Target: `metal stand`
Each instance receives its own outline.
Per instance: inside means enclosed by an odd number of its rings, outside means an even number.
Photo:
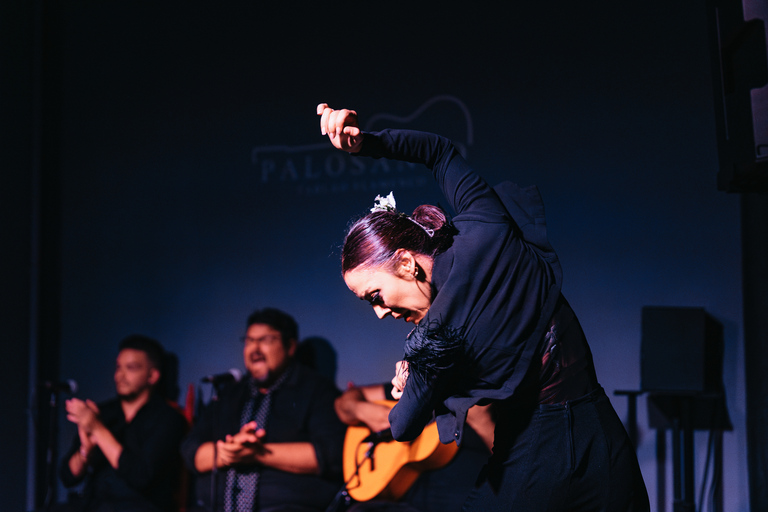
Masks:
[[[218,487],[217,483],[218,479],[217,454],[217,440],[213,439],[213,457],[211,474],[210,493],[210,501],[211,512],[216,512],[217,502],[217,494]],[[212,425],[216,426],[216,419],[215,417],[218,412],[218,388],[216,384],[212,384],[211,399],[208,407],[212,407],[211,413],[212,417]]]
[[[325,512],[343,512],[347,510],[351,504],[352,499],[349,495],[345,483],[338,492],[332,501],[326,509]]]
[[[674,491],[673,512],[695,512],[694,475],[694,425],[692,412],[694,396],[678,395],[667,396],[663,394],[656,394],[651,398],[657,398],[661,397],[674,400],[674,407],[667,407],[666,416],[670,419],[673,435],[673,487]],[[641,390],[617,390],[614,394],[628,397],[627,433],[634,447],[637,448],[638,441],[637,426],[637,397],[646,392]]]
[[[638,445],[637,409],[637,398],[644,393],[644,391],[638,390],[617,390],[613,393],[618,396],[627,396],[628,401],[627,422],[626,429],[633,446],[636,449]]]
[[[672,418],[673,442],[673,485],[674,491],[673,512],[695,512],[694,475],[694,452],[693,441],[694,433],[691,410],[692,406],[692,397],[680,397],[679,415]]]
[[[58,396],[56,390],[51,390],[49,402],[49,434],[48,445],[46,451],[46,470],[45,475],[46,491],[43,506],[43,510],[50,511],[56,500],[56,460],[58,455],[57,450],[58,428]]]
[[[694,468],[694,432],[699,429],[715,433],[732,429],[727,411],[724,393],[686,392],[649,392],[649,422],[651,427],[658,429],[659,435],[668,429],[672,432],[673,507],[673,512],[696,512]],[[718,471],[722,464],[722,453],[715,444],[713,451],[715,476],[712,481],[715,508],[722,484],[721,477]]]

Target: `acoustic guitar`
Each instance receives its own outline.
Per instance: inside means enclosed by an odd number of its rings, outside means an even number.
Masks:
[[[422,472],[444,466],[450,462],[458,450],[456,443],[444,444],[440,442],[436,424],[433,422],[425,427],[421,435],[412,442],[400,442],[393,440],[390,432],[374,433],[365,426],[348,426],[344,444],[343,459],[343,470],[348,494],[357,501],[368,501],[374,499],[381,499],[395,501],[401,498],[413,484]],[[376,401],[391,408],[397,402],[391,401]]]

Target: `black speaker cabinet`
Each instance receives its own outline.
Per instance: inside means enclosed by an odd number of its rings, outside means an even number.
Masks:
[[[686,307],[668,307],[646,306],[642,310],[641,369],[641,387],[643,391],[689,394],[722,392],[722,376],[723,332],[722,325],[702,308]]]

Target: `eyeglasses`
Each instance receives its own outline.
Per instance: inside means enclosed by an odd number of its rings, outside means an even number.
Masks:
[[[273,335],[271,334],[256,338],[245,336],[239,339],[244,343],[254,344],[255,343],[259,344],[270,345],[281,341],[282,339],[280,335]]]

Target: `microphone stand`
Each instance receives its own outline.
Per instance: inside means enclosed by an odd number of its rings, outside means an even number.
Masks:
[[[43,510],[50,510],[55,500],[56,494],[55,467],[57,455],[58,419],[57,410],[58,412],[58,401],[57,390],[51,388],[49,403],[49,435],[48,444],[46,452],[46,492],[43,505]]]
[[[211,500],[211,512],[216,512],[217,500],[217,492],[218,488],[217,483],[218,478],[217,455],[217,440],[213,439],[213,458],[211,476],[210,492]],[[214,383],[212,383],[212,391],[210,405],[212,409],[211,415],[212,419],[212,428],[215,428],[216,422],[216,416],[218,412],[218,386]]]
[[[346,482],[339,491],[334,498],[327,508],[325,512],[342,512],[346,510],[351,503],[351,499],[346,488]]]
[[[217,459],[218,455],[217,440],[213,438],[213,457],[211,474],[210,495],[211,502],[210,506],[211,512],[216,512],[218,495],[218,474]],[[215,434],[215,429],[217,424],[216,417],[219,412],[218,402],[219,386],[226,383],[229,380],[234,380],[231,378],[224,380],[217,380],[211,377],[203,379],[203,382],[210,382],[212,386],[211,399],[208,407],[212,407],[211,416],[212,434]],[[230,372],[235,381],[239,381],[240,377],[239,372],[236,376],[231,370]]]
[[[374,456],[376,447],[379,443],[384,442],[392,441],[393,439],[390,428],[381,431],[373,433],[361,441],[361,444],[366,443],[368,447],[363,457],[357,464],[353,473],[348,480],[344,482],[341,488],[325,511],[326,512],[343,512],[350,506],[352,499],[348,493],[347,486],[356,475],[359,479],[359,471],[366,460],[370,460],[371,471],[375,471],[375,460]]]

